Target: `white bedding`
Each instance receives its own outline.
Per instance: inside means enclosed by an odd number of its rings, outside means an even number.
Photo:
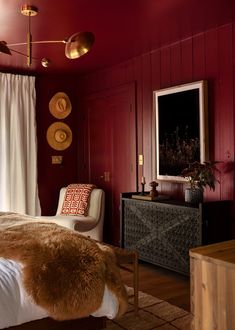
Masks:
[[[23,323],[47,317],[48,315],[47,311],[36,305],[25,291],[21,279],[21,271],[22,265],[12,260],[0,258],[0,330],[11,326],[15,326]],[[98,310],[91,315],[98,317],[105,316],[111,319],[117,315],[118,309],[118,303],[117,299],[107,287],[105,287],[104,295],[102,304]]]

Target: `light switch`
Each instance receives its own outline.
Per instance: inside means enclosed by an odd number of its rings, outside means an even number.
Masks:
[[[144,157],[141,153],[139,156],[139,165],[143,165],[144,163]]]

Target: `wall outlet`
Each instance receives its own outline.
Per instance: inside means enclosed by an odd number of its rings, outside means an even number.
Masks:
[[[62,164],[63,156],[51,156],[52,160],[52,164]]]

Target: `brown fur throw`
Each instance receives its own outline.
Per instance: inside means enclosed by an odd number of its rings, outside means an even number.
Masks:
[[[103,249],[92,240],[72,230],[53,224],[43,223],[32,221],[33,218],[21,216],[14,214],[6,214],[4,224],[4,218],[0,213],[0,256],[17,261],[23,264],[23,281],[25,289],[37,304],[47,310],[52,318],[59,320],[74,319],[88,316],[99,308],[102,302],[105,284],[117,297],[119,304],[119,311],[117,316],[121,316],[127,309],[127,296],[125,288],[121,280],[120,272],[116,262],[114,254],[111,249],[106,247]],[[20,224],[19,218],[24,221]],[[18,218],[15,222],[13,218]]]

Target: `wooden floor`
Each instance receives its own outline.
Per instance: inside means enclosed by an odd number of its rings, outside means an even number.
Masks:
[[[139,262],[139,290],[159,298],[184,309],[190,312],[190,281],[188,276],[185,276],[172,271],[167,270],[163,268],[151,265],[143,262]],[[133,286],[133,274],[129,272],[121,270],[121,273],[124,283],[129,286]]]

